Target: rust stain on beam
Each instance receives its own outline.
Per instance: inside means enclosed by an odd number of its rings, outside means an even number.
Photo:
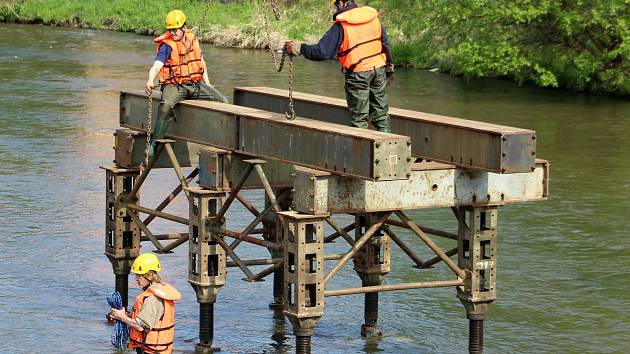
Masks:
[[[456,165],[460,167],[503,173],[532,172],[536,154],[536,136],[535,131],[494,124],[390,107],[391,127],[393,133],[407,135],[412,138],[412,154],[415,156]],[[345,100],[297,92],[293,92],[294,106],[297,116],[341,124],[349,125],[350,117]],[[234,104],[275,112],[282,112],[286,110],[287,90],[264,87],[241,87],[234,90]]]
[[[216,102],[192,100],[179,103],[174,110],[178,121],[171,124],[167,132],[167,137],[216,147],[266,159],[272,159],[327,171],[336,174],[374,180],[398,180],[408,178],[411,162],[411,143],[409,137],[405,136],[349,127],[310,119],[298,118],[290,122],[281,114]],[[135,92],[121,92],[120,124],[124,127],[140,131],[146,131],[147,97],[145,93]],[[155,99],[153,106],[154,115],[157,116],[159,102]]]

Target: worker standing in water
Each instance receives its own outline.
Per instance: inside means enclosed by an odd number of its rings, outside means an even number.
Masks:
[[[121,321],[130,327],[128,348],[134,350],[139,354],[150,353],[160,353],[169,354],[173,352],[174,332],[174,302],[179,300],[181,296],[177,290],[163,281],[159,274],[161,267],[157,256],[151,253],[144,253],[137,257],[132,264],[132,272],[136,274],[136,282],[143,291],[137,296],[131,313],[127,313],[125,309],[111,309],[109,315],[112,319]]]
[[[228,99],[212,86],[209,81],[207,69],[198,40],[193,32],[187,27],[185,14],[180,10],[173,10],[168,13],[165,20],[166,33],[155,39],[157,46],[157,54],[150,70],[148,80],[144,88],[149,94],[155,86],[156,78],[161,86],[162,98],[156,123],[153,132],[153,140],[149,153],[151,156],[155,149],[155,140],[164,138],[169,124],[174,118],[173,109],[176,104],[185,99],[200,99],[216,101],[227,103]]]
[[[389,108],[386,87],[393,79],[394,70],[386,32],[380,21],[376,10],[368,6],[359,6],[352,0],[332,0],[337,10],[333,16],[334,23],[317,44],[308,45],[293,41],[285,42],[285,49],[289,55],[301,55],[312,61],[333,60],[336,55],[342,66],[342,70],[345,74],[345,88],[347,104],[352,118],[351,125],[360,128],[368,128],[368,115],[371,115],[372,123],[378,131],[390,132],[390,119],[388,113]]]

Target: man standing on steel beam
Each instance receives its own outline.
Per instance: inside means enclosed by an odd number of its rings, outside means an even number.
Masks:
[[[293,41],[285,42],[285,49],[289,55],[302,55],[307,59],[316,61],[333,60],[336,55],[342,66],[342,70],[345,74],[345,88],[347,104],[352,116],[351,125],[360,128],[368,128],[367,116],[371,114],[373,124],[377,130],[384,132],[390,132],[390,119],[388,113],[388,103],[386,87],[393,79],[394,70],[386,32],[380,21],[376,10],[368,6],[359,6],[352,0],[330,0],[336,6],[337,10],[333,16],[334,23],[317,44],[307,45]]]
[[[155,140],[163,138],[170,122],[174,119],[173,108],[176,104],[185,99],[203,99],[228,103],[228,99],[212,86],[209,81],[206,64],[203,58],[199,42],[195,34],[187,27],[185,14],[180,10],[173,10],[168,13],[165,20],[166,33],[155,39],[157,46],[157,54],[154,62],[149,72],[149,77],[145,87],[148,93],[155,87],[154,83],[157,78],[161,86],[162,98],[157,120],[153,133],[153,139],[149,153],[151,156],[155,149]]]

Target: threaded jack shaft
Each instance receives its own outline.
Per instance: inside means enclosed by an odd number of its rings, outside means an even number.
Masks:
[[[296,336],[296,354],[310,354],[311,352],[311,336]]]
[[[479,354],[483,353],[483,320],[475,320],[471,319],[469,322],[469,354]]]
[[[121,275],[115,275],[115,290],[119,293],[120,293],[124,309],[125,308],[127,308],[128,304],[128,274],[125,274]]]
[[[199,336],[201,344],[207,346],[211,346],[213,341],[213,335],[214,327],[213,329],[214,317],[214,303],[200,303],[199,306],[200,311],[199,314]]]
[[[378,295],[380,295],[376,292],[374,293],[366,293],[364,300],[365,300],[364,305],[364,319],[366,325],[375,325],[378,320]]]

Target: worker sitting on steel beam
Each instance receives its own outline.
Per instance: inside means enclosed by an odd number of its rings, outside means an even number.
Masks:
[[[228,99],[210,84],[206,66],[198,40],[195,34],[187,28],[185,14],[179,10],[173,10],[168,13],[165,20],[165,25],[167,32],[154,40],[157,44],[157,54],[154,62],[149,72],[149,77],[145,88],[149,94],[155,86],[156,77],[161,85],[162,99],[157,120],[153,132],[153,142],[149,152],[151,156],[155,147],[155,140],[163,138],[170,122],[174,119],[173,108],[176,104],[185,99],[203,99],[227,103]]]
[[[393,79],[394,70],[386,32],[380,21],[376,10],[367,6],[359,6],[352,0],[332,0],[337,10],[333,17],[334,23],[317,44],[307,45],[293,41],[285,42],[285,49],[289,55],[302,55],[307,59],[316,61],[333,60],[336,55],[342,66],[342,70],[345,74],[345,88],[347,104],[352,116],[351,125],[360,128],[368,128],[367,116],[371,114],[373,124],[377,130],[390,133],[390,119],[388,113],[388,103],[386,87]]]
[[[169,354],[173,352],[174,329],[174,302],[179,300],[181,296],[177,290],[163,281],[158,273],[161,269],[158,257],[151,253],[143,253],[135,259],[132,266],[132,272],[136,274],[136,281],[143,291],[137,296],[131,313],[127,313],[125,309],[111,309],[109,315],[112,319],[121,321],[130,327],[128,349],[135,349],[137,353],[160,353]]]

